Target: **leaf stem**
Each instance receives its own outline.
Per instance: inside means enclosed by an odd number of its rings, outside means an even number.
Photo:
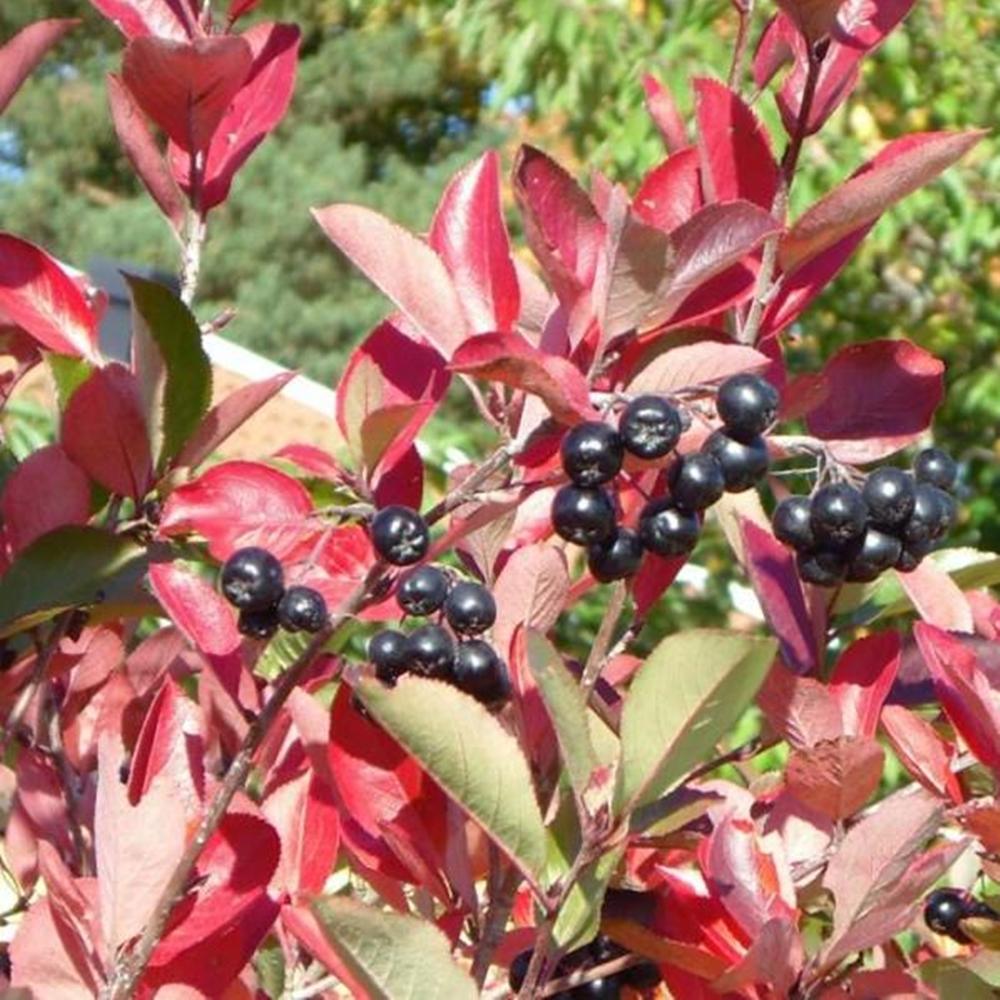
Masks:
[[[622,580],[613,586],[610,598],[596,636],[582,672],[581,687],[585,700],[589,702],[591,693],[606,663],[606,655],[610,647],[615,627],[624,608],[626,596],[626,585]]]
[[[737,11],[739,20],[731,65],[728,80],[728,85],[731,90],[739,93],[745,72],[749,38],[749,31],[754,12],[755,0],[731,0]]]
[[[500,850],[491,842],[489,849],[490,870],[488,885],[489,902],[482,932],[475,951],[471,972],[478,989],[482,990],[496,949],[502,937],[513,903],[514,894],[521,881],[521,874],[517,869],[506,864]]]

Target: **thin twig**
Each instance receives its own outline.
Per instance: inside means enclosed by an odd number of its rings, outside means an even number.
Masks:
[[[78,777],[67,759],[61,733],[59,713],[54,694],[49,683],[46,701],[48,716],[48,746],[49,754],[54,762],[62,784],[67,807],[67,817],[76,860],[76,871],[81,876],[92,875],[80,815],[80,798],[76,787]]]
[[[512,908],[514,894],[522,879],[516,868],[506,864],[500,852],[491,841],[489,848],[489,860],[490,866],[488,888],[489,902],[481,936],[476,947],[471,972],[478,988],[482,990],[496,949],[501,939]]]
[[[498,471],[506,465],[515,453],[512,444],[505,444],[494,451],[480,467],[459,484],[456,489],[428,511],[424,516],[428,524],[434,524],[452,511],[470,501],[478,489],[482,486]]]
[[[591,693],[606,663],[606,655],[611,643],[615,627],[620,617],[625,604],[626,588],[624,581],[619,581],[613,587],[609,601],[583,670],[580,684],[585,700],[589,701]]]
[[[733,5],[736,9],[739,17],[737,35],[728,80],[728,87],[739,94],[745,73],[746,60],[750,30],[754,9],[755,0],[733,0]]]

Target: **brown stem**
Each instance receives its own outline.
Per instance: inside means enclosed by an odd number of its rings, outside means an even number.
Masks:
[[[483,929],[475,951],[471,973],[479,989],[483,988],[496,949],[502,937],[513,904],[514,894],[523,877],[515,868],[505,864],[501,852],[491,843],[489,849],[490,872],[488,884],[489,902]]]
[[[626,954],[599,965],[583,970],[578,969],[571,973],[548,982],[538,995],[541,998],[566,994],[574,988],[595,980],[610,977],[647,961],[642,956],[633,954]]]
[[[731,90],[739,93],[741,83],[744,77],[749,38],[749,31],[753,16],[755,0],[733,0],[733,5],[737,11],[739,20],[733,55],[728,80],[728,85]]]
[[[581,681],[581,686],[585,699],[589,701],[591,693],[606,663],[606,655],[610,646],[615,627],[620,617],[625,604],[626,594],[626,584],[620,580],[614,586],[603,617],[583,670]]]
[[[479,468],[459,484],[457,488],[426,513],[425,518],[428,524],[433,524],[473,498],[477,490],[487,482],[495,473],[506,465],[514,453],[513,446],[508,443],[494,451]]]
[[[48,706],[48,743],[49,753],[57,769],[63,789],[67,807],[67,817],[75,856],[77,873],[82,876],[92,875],[80,815],[79,797],[76,786],[78,778],[66,757],[61,731],[59,714],[54,695],[49,685],[47,702]]]

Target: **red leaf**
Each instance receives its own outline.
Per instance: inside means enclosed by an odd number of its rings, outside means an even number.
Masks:
[[[641,220],[666,232],[670,232],[689,219],[703,204],[698,151],[693,147],[687,147],[678,151],[647,173],[633,199],[632,208]]]
[[[752,348],[716,340],[703,340],[671,347],[658,354],[635,375],[627,387],[630,394],[649,393],[669,395],[685,388],[705,383],[719,382],[732,375],[747,372],[761,372],[771,363],[767,357]]]
[[[153,470],[148,431],[136,377],[118,362],[97,369],[74,392],[63,414],[60,433],[62,446],[68,456],[96,482],[113,493],[139,500],[147,493],[153,481]]]
[[[810,260],[854,231],[878,218],[888,207],[931,181],[976,145],[985,133],[976,129],[964,132],[941,132],[910,135],[889,144],[872,163],[818,201],[798,219],[782,240],[779,249],[779,261],[783,270],[791,271]]]
[[[882,707],[899,670],[901,651],[899,635],[893,630],[864,637],[854,642],[843,652],[838,660],[829,684],[830,692],[839,705],[843,724],[843,732],[845,736],[875,738]]]
[[[923,560],[913,571],[896,574],[903,589],[924,621],[945,630],[969,633],[974,631],[972,610],[966,596],[951,577],[928,560]]]
[[[505,659],[510,656],[511,641],[518,626],[535,629],[544,634],[553,627],[567,600],[569,591],[569,579],[565,556],[558,548],[544,544],[534,544],[515,549],[499,574],[493,589],[498,609],[497,619],[492,632],[494,644]]]
[[[799,975],[805,960],[805,951],[795,920],[776,916],[761,927],[745,956],[711,985],[719,993],[727,994],[758,983],[768,983],[780,997],[788,995]]]
[[[122,69],[122,78],[138,104],[178,147],[191,154],[206,150],[234,98],[247,79],[253,60],[250,46],[242,37],[218,36],[186,42],[157,37],[142,36],[133,39],[126,48]]]
[[[119,77],[109,73],[107,78],[108,100],[113,124],[121,147],[137,175],[161,211],[177,231],[181,231],[184,222],[185,206],[181,192],[139,109]]]
[[[241,641],[232,610],[210,584],[177,562],[150,563],[149,582],[154,595],[172,620],[196,649],[205,654],[223,656],[237,648]]]
[[[632,583],[632,596],[635,603],[637,616],[642,617],[655,605],[674,581],[687,561],[686,557],[665,558],[652,553],[647,553]]]
[[[423,462],[415,445],[411,445],[404,453],[389,466],[383,460],[373,487],[373,494],[376,506],[380,508],[393,504],[401,504],[417,510],[421,508],[423,493],[424,471]]]
[[[441,258],[426,243],[373,210],[358,205],[337,204],[313,211],[314,217],[329,238],[414,324],[443,357],[450,358],[467,337],[468,331],[462,320],[462,306],[453,280]]]
[[[699,77],[694,82],[701,157],[706,188],[711,193],[710,200],[718,202],[744,199],[770,212],[779,181],[779,170],[774,158],[769,137],[755,114],[739,96],[719,81]]]
[[[304,905],[294,906],[285,906],[281,910],[281,922],[295,939],[300,944],[319,962],[328,969],[347,990],[350,996],[362,1000],[370,1000],[371,994],[357,980],[329,942],[325,932],[313,914],[310,908]]]
[[[843,5],[843,0],[777,0],[778,4],[794,22],[806,39],[813,43],[831,33],[837,20],[838,9]]]
[[[68,816],[65,798],[59,774],[51,760],[34,750],[26,749],[19,754],[16,769],[16,804],[23,812],[33,838],[32,853],[43,843],[50,843],[62,856],[71,857],[73,850],[68,828]],[[23,868],[20,874],[22,880],[32,885],[37,874],[33,859],[31,872]]]
[[[20,87],[45,56],[48,50],[58,42],[66,32],[79,23],[77,19],[48,19],[29,24],[0,48],[0,114],[2,114]]]
[[[479,336],[467,342],[456,353],[450,366],[452,370],[503,383],[540,397],[558,422],[570,425],[597,418],[598,414],[590,403],[587,383],[581,372],[568,359],[544,353],[533,347],[519,335],[498,333]]]
[[[37,538],[61,526],[87,523],[90,511],[90,486],[87,477],[68,457],[59,445],[50,445],[35,452],[22,462],[6,480],[0,504],[6,538],[14,553],[21,551]]]
[[[684,148],[688,143],[684,122],[670,92],[653,76],[645,74],[642,81],[646,97],[646,107],[663,138],[669,152],[674,153]]]
[[[929,723],[919,716],[899,705],[889,705],[882,708],[881,721],[885,733],[894,751],[908,772],[927,789],[942,797],[949,797],[958,805],[964,798],[957,776],[952,772],[951,763],[954,748],[941,737]]]
[[[230,0],[229,7],[227,13],[227,20],[232,23],[254,10],[259,4],[260,0]]]
[[[296,377],[297,372],[283,372],[267,379],[246,385],[232,392],[207,413],[198,429],[185,445],[172,464],[176,467],[195,467],[199,465],[290,381]]]
[[[288,569],[287,577],[291,580],[315,588],[323,595],[330,610],[339,608],[362,583],[376,558],[367,531],[359,525],[351,524],[334,528],[324,527],[322,544],[318,545],[310,540],[294,558],[306,561],[300,565],[294,562]],[[378,621],[378,607],[374,606],[362,613],[362,618],[375,617]]]
[[[197,0],[91,0],[92,4],[118,27],[127,38],[149,35],[183,41],[189,37],[197,19]]]
[[[834,741],[825,741],[811,747],[794,749],[786,765],[785,778],[789,791],[804,804],[831,819],[843,820],[851,816],[864,806],[876,790],[881,778],[884,756],[882,748],[873,738],[842,737]]]
[[[809,431],[824,440],[837,459],[844,462],[865,463],[886,457],[915,440],[928,428],[943,395],[943,363],[929,353],[905,340],[876,340],[845,346],[828,361],[821,374],[827,396],[806,417]]]
[[[772,727],[795,748],[810,747],[822,742],[835,740],[842,735],[842,721],[839,707],[827,685],[813,678],[796,676],[779,662],[772,668],[757,695],[757,701]]]
[[[98,358],[97,337],[97,319],[87,302],[79,286],[54,259],[38,246],[9,234],[0,233],[0,310],[7,314],[8,321],[22,328],[42,346],[56,353],[93,360]]]
[[[225,560],[237,547],[259,545],[270,549],[280,558],[288,558],[316,534],[316,529],[306,521],[312,510],[312,502],[304,486],[286,474],[258,462],[231,461],[212,467],[195,480],[175,489],[164,506],[159,530],[162,535],[171,536],[194,532],[203,536],[209,543],[209,550],[217,560]]]
[[[1000,771],[1000,705],[974,652],[958,638],[930,624],[919,622],[913,627],[917,644],[930,672],[939,699],[950,721],[976,758],[987,766]]]
[[[431,225],[428,241],[441,258],[451,275],[471,331],[478,333],[513,331],[520,312],[520,295],[518,281],[512,260],[510,242],[501,207],[498,153],[489,150],[454,176],[443,194]]]

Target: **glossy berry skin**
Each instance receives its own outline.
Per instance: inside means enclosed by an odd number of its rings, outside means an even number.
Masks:
[[[900,557],[903,547],[899,538],[869,525],[857,548],[852,554],[848,565],[846,578],[850,582],[871,582],[885,571],[895,566]]]
[[[781,501],[776,507],[772,519],[772,527],[776,537],[785,544],[799,551],[805,551],[815,547],[816,543],[811,526],[811,500],[804,496],[789,496]]]
[[[511,991],[516,994],[522,986],[528,970],[532,956],[532,951],[529,949],[519,953],[511,963],[509,970],[508,981]]]
[[[605,583],[630,577],[638,571],[643,555],[643,547],[638,535],[627,528],[619,528],[612,539],[592,545],[588,550],[588,566],[595,579]]]
[[[414,616],[424,616],[432,614],[441,608],[448,594],[449,582],[445,573],[436,566],[421,566],[403,576],[397,589],[396,597],[399,607],[407,614]]]
[[[901,552],[895,564],[895,569],[904,572],[910,572],[916,568],[931,549],[933,544],[929,541],[924,542],[904,543],[901,547]]]
[[[498,706],[510,698],[511,684],[506,666],[491,645],[484,640],[472,639],[458,643],[456,648],[454,670],[454,682],[456,686],[487,706]]]
[[[621,994],[622,982],[620,976],[614,975],[592,980],[570,990],[567,995],[572,1000],[618,1000]]]
[[[658,967],[654,962],[646,961],[625,970],[621,975],[623,983],[639,991],[650,990],[657,986],[662,980],[662,976]]]
[[[933,891],[927,898],[923,913],[926,925],[936,933],[947,936],[960,943],[968,943],[969,939],[960,928],[960,920],[969,915],[965,897],[960,891],[944,888]]]
[[[421,515],[411,508],[400,505],[390,505],[376,512],[371,523],[371,538],[377,553],[389,564],[398,566],[411,565],[419,561],[426,555],[430,541],[429,529]]]
[[[936,541],[945,537],[954,525],[957,518],[957,506],[955,500],[951,494],[940,488],[931,486],[930,489],[934,490],[938,503],[939,513],[937,523],[932,536]]]
[[[902,530],[902,539],[905,547],[919,546],[931,543],[941,536],[943,523],[947,515],[942,508],[941,498],[947,495],[938,488],[925,483],[918,483],[915,489],[915,503],[913,511]]]
[[[766,475],[769,465],[769,459],[766,444],[762,437],[756,436],[745,443],[734,438],[722,431],[716,431],[706,440],[702,450],[716,459],[722,471],[726,492],[741,492],[751,488]]]
[[[898,531],[908,520],[914,508],[916,493],[913,478],[903,471],[893,467],[883,467],[873,472],[867,478],[861,493],[868,509],[870,522],[877,527],[893,532]]]
[[[409,660],[409,670],[423,676],[441,679],[450,679],[453,671],[455,652],[454,641],[445,629],[435,624],[428,624],[415,629],[408,637],[407,648]]]
[[[811,526],[815,537],[820,546],[844,547],[861,538],[866,526],[867,508],[860,492],[854,487],[846,483],[835,483],[823,487],[814,494],[811,501]]]
[[[270,639],[277,631],[279,626],[277,609],[273,606],[265,609],[245,609],[240,611],[237,626],[239,633],[247,637],[260,640]]]
[[[701,453],[682,456],[670,472],[670,493],[677,507],[690,511],[704,510],[720,498],[725,490],[725,481],[721,466],[713,456]]]
[[[846,572],[846,560],[840,552],[820,549],[814,551],[798,553],[796,560],[797,567],[800,578],[807,583],[827,587],[834,586],[843,580]]]
[[[583,488],[572,485],[567,485],[557,490],[551,508],[551,519],[556,533],[565,540],[580,545],[587,545],[606,539],[613,533],[615,526],[615,509],[609,494],[601,488]]]
[[[220,577],[221,590],[227,601],[241,611],[255,611],[274,607],[280,599],[284,590],[283,570],[280,563],[276,557],[265,549],[257,547],[246,547],[235,551],[224,563]]]
[[[444,604],[444,612],[448,622],[457,634],[464,635],[474,635],[484,632],[495,623],[497,611],[495,600],[488,590],[479,583],[464,581],[454,585],[448,594]]]
[[[577,486],[591,487],[606,483],[615,477],[621,469],[624,456],[624,447],[621,436],[615,429],[601,422],[593,421],[580,424],[570,430],[562,440],[561,455],[564,471]]]
[[[948,491],[954,486],[957,474],[957,465],[955,461],[949,454],[938,448],[928,448],[920,452],[916,457],[913,464],[914,473],[918,482],[926,483]]]
[[[759,375],[751,374],[739,374],[726,379],[719,388],[716,404],[718,414],[730,435],[743,442],[747,442],[765,431],[776,419],[780,399],[779,394],[773,385]]]
[[[303,631],[309,633],[316,633],[323,627],[327,620],[328,615],[326,603],[322,595],[314,589],[306,586],[292,586],[286,590],[278,605],[278,618],[281,626],[290,632]]]
[[[619,431],[626,450],[637,457],[648,460],[664,457],[674,449],[682,433],[682,423],[679,411],[664,398],[653,395],[642,395],[631,401],[622,414],[619,423]]]
[[[409,644],[408,636],[401,632],[393,629],[384,629],[374,634],[368,642],[367,653],[369,660],[374,664],[376,677],[382,682],[390,685],[405,672],[410,661]]]
[[[670,498],[659,498],[648,503],[641,512],[639,523],[639,536],[643,546],[646,550],[662,557],[674,557],[684,555],[692,551],[698,540],[700,526],[697,516],[692,513],[678,509]]]

